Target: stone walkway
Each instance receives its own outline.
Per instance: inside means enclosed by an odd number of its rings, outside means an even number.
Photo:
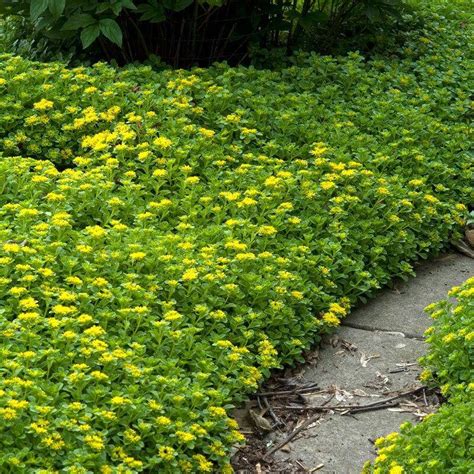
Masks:
[[[300,367],[295,373],[299,384],[317,383],[318,389],[312,394],[303,395],[305,406],[363,405],[388,398],[396,392],[409,390],[420,385],[417,379],[420,369],[416,361],[427,350],[422,335],[432,322],[423,310],[428,304],[446,297],[448,290],[474,274],[474,260],[458,254],[449,254],[416,267],[417,276],[393,289],[384,290],[374,299],[351,314],[335,334],[324,341],[312,363]],[[359,473],[365,461],[374,458],[375,452],[372,441],[397,429],[406,420],[415,421],[425,414],[435,410],[437,399],[424,396],[420,405],[420,394],[417,401],[413,399],[392,408],[342,415],[339,411],[326,413],[291,441],[273,454],[274,466],[266,469],[257,465],[256,471],[265,472],[310,472],[345,474]],[[267,451],[287,437],[289,433],[310,417],[302,412],[299,419],[289,427],[274,431],[262,440]],[[285,416],[282,412],[275,410],[278,416]]]

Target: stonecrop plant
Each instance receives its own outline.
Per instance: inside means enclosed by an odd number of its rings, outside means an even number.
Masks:
[[[468,151],[469,74],[464,50],[469,34],[461,9],[449,19],[428,9],[425,30],[410,32],[402,49],[388,59],[365,61],[357,53],[341,58],[300,56],[293,67],[275,71],[217,65],[209,69],[155,72],[149,67],[112,68],[104,64],[70,69],[59,63],[42,64],[5,54],[0,55],[0,367],[0,471],[46,473],[231,472],[230,450],[244,439],[229,411],[268,376],[272,368],[303,359],[303,351],[338,324],[351,306],[394,277],[412,273],[411,263],[439,250],[462,230],[472,193],[473,163]]]
[[[474,415],[474,276],[459,287],[453,288],[448,295],[456,299],[456,304],[451,300],[443,300],[425,308],[434,320],[434,325],[427,330],[428,354],[419,361],[426,367],[420,376],[422,380],[441,387],[442,393],[448,398],[448,402],[440,408],[439,412],[429,415],[418,425],[414,426],[408,422],[402,425],[399,433],[393,433],[376,441],[379,451],[374,464],[367,464],[364,469],[364,474],[437,473],[451,473],[462,474],[471,472],[474,455],[474,431],[472,422]]]

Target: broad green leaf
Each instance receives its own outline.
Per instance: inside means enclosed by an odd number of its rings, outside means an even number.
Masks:
[[[33,21],[37,19],[48,7],[48,0],[31,0],[30,7],[30,15]]]
[[[51,13],[54,17],[58,17],[62,15],[64,11],[65,7],[65,0],[49,0],[48,6]]]
[[[120,10],[121,6],[120,4],[112,4],[109,2],[101,2],[96,4],[94,8],[96,14],[104,13],[105,12],[111,10],[118,5],[118,6]]]
[[[100,21],[100,30],[103,35],[112,42],[120,46],[122,45],[122,32],[120,27],[116,21],[112,19],[104,19]]]
[[[89,26],[82,30],[81,35],[81,41],[84,49],[88,48],[98,37],[100,34],[101,29],[98,23],[96,23]]]
[[[62,30],[77,30],[81,28],[85,28],[91,25],[97,21],[89,14],[78,14],[70,17],[63,25]]]
[[[121,0],[121,3],[123,8],[127,8],[132,10],[136,10],[137,8],[135,4],[134,4],[132,0]]]
[[[193,3],[193,0],[163,0],[163,4],[167,9],[178,12],[184,9]]]
[[[140,21],[149,21],[152,23],[158,23],[166,19],[165,12],[163,5],[153,1],[153,4],[147,3],[149,4],[142,4],[137,7],[137,11],[141,13]]]

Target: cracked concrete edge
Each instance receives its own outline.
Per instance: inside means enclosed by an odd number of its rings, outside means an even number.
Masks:
[[[425,339],[424,336],[421,336],[418,334],[408,332],[396,331],[385,329],[380,329],[370,326],[361,324],[353,323],[349,321],[342,321],[340,325],[350,328],[357,329],[372,332],[381,332],[394,335],[399,335],[402,337],[422,341]]]

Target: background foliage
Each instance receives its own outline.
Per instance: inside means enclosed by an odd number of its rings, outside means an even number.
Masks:
[[[337,47],[342,49],[352,42],[365,49],[380,41],[382,36],[396,29],[396,19],[400,18],[404,5],[402,0],[218,0],[211,1],[175,0],[112,0],[98,2],[90,0],[6,0],[2,3],[4,15],[9,13],[21,18],[23,25],[29,24],[34,50],[40,50],[46,45],[57,53],[79,55],[84,48],[89,58],[115,59],[122,63],[156,56],[176,66],[205,65],[223,59],[235,64],[247,60],[250,45],[266,48],[282,47],[287,54],[299,48],[314,49],[327,53]],[[19,30],[20,36],[24,38],[25,30]]]

